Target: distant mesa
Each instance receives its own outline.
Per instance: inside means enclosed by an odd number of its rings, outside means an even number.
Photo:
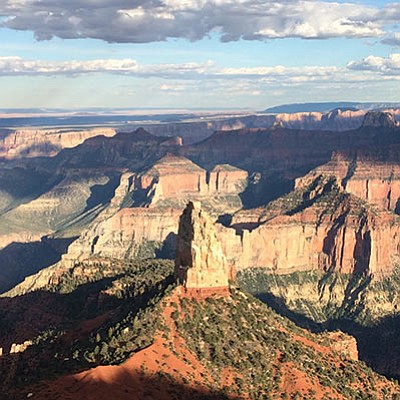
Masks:
[[[400,107],[400,103],[374,103],[352,102],[322,102],[318,103],[301,103],[285,104],[268,108],[263,112],[268,113],[288,113],[311,112],[328,112],[332,111],[336,109],[341,109],[342,111],[346,111],[381,109],[398,108]]]
[[[186,294],[190,297],[203,298],[215,295],[220,295],[224,296],[229,295],[229,267],[220,242],[217,237],[213,220],[205,212],[201,207],[201,203],[197,202],[189,202],[180,219],[176,250],[175,267],[175,277],[184,286]]]

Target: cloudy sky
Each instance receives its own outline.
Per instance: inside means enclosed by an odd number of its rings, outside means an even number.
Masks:
[[[91,0],[0,0],[0,108],[51,107],[89,107],[244,108],[261,109],[282,103],[339,100],[400,102],[400,2],[375,0]]]

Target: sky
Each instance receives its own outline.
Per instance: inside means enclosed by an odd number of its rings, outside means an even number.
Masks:
[[[77,108],[100,107],[149,108],[221,108],[262,110],[271,106],[288,103],[335,101],[400,102],[400,2],[378,0],[170,0],[0,0],[0,108]]]

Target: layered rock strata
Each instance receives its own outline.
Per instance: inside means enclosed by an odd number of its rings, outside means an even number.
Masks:
[[[154,251],[162,251],[164,245],[174,246],[175,235],[178,230],[179,216],[182,211],[171,209],[123,208],[111,217],[101,222],[95,224],[89,229],[82,233],[79,239],[72,244],[69,248],[67,254],[63,256],[63,261],[72,264],[77,260],[83,260],[93,256],[122,259],[134,258],[141,255],[150,257],[155,255]]]
[[[335,176],[342,189],[354,195],[383,210],[391,211],[396,213],[400,213],[400,166],[397,160],[400,153],[400,146],[392,146],[390,155],[385,159],[382,157],[377,157],[377,150],[366,150],[347,153],[343,152],[337,152],[333,154],[331,160],[327,163],[316,168],[304,177],[298,178],[295,183],[296,188],[306,185],[320,175]]]
[[[71,245],[63,259],[69,263],[94,256],[114,258],[132,258],[146,255],[151,256],[158,255],[171,256],[175,247],[175,237],[178,232],[179,217],[185,204],[191,200],[204,200],[205,208],[215,216],[222,212],[237,210],[241,207],[239,192],[246,186],[248,173],[228,165],[217,166],[209,173],[195,164],[184,158],[169,155],[163,158],[143,174],[126,173],[122,175],[120,184],[117,188],[108,208],[100,214],[90,228],[82,232],[78,240]],[[124,207],[130,203],[133,207]]]
[[[131,191],[134,202],[151,207],[173,207],[179,209],[183,209],[189,200],[199,200],[211,213],[235,212],[243,206],[239,194],[244,191],[247,185],[248,177],[248,172],[229,165],[217,165],[209,172],[194,163],[186,158],[172,155],[166,155],[145,172],[136,176]]]
[[[188,296],[199,297],[206,297],[214,295],[229,295],[229,270],[226,258],[222,250],[221,244],[217,237],[213,220],[202,209],[200,203],[194,202],[190,202],[180,218],[176,249],[175,268],[175,275],[178,280],[184,287]]]
[[[345,274],[360,273],[374,274],[378,276],[390,274],[399,259],[400,243],[400,222],[397,216],[384,211],[378,212],[356,197],[341,191],[332,178],[321,177],[314,185],[297,191],[273,204],[267,209],[259,209],[241,216],[241,212],[234,216],[231,227],[236,228],[237,235],[233,235],[230,229],[219,228],[220,237],[229,262],[238,270],[247,268],[262,267],[268,269],[271,273],[286,274],[298,271],[316,270],[321,271],[331,270]]]
[[[4,157],[9,159],[22,157],[55,156],[62,149],[75,147],[82,143],[88,139],[97,136],[102,136],[111,137],[116,135],[116,130],[112,128],[97,128],[88,130],[76,130],[72,131],[58,130],[20,129],[10,133],[0,140],[0,157]]]

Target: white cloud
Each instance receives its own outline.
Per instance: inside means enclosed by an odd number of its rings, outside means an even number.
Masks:
[[[209,61],[202,63],[158,64],[143,65],[132,59],[108,59],[86,60],[58,61],[28,60],[18,57],[0,57],[0,76],[52,76],[56,75],[73,76],[103,73],[145,78],[173,79],[182,81],[213,81],[224,80],[235,82],[236,89],[238,80],[245,81],[263,82],[263,84],[276,83],[296,84],[300,83],[342,79],[346,68],[334,67],[306,66],[302,67],[287,67],[283,66],[263,67],[222,68]],[[161,91],[182,91],[184,84],[172,86],[167,82],[160,86]],[[253,83],[249,90],[254,91]]]
[[[148,91],[157,95],[163,95],[180,96],[184,99],[197,93],[206,93],[225,98],[241,96],[257,97],[280,90],[291,91],[302,90],[306,93],[321,90],[325,93],[331,89],[339,90],[358,89],[364,86],[385,85],[394,86],[393,81],[400,82],[400,54],[394,54],[390,57],[386,58],[371,56],[359,61],[353,61],[342,67],[332,66],[304,66],[300,67],[270,66],[228,68],[219,66],[211,61],[200,63],[162,64],[141,64],[133,59],[103,59],[71,61],[59,61],[29,60],[18,57],[0,57],[0,76],[17,76],[38,77],[56,76],[60,77],[69,76],[76,77],[75,82],[63,83],[66,87],[75,87],[85,81],[95,82],[89,79],[96,79],[95,74],[109,74],[118,75],[124,78],[148,78],[145,83],[138,84],[138,80],[121,80],[130,88],[134,88],[136,97],[136,88],[142,85]]]
[[[360,61],[353,61],[349,63],[347,67],[351,70],[364,71],[368,71],[378,73],[385,76],[400,75],[400,53],[395,53],[386,58],[377,56],[371,55],[365,58]]]
[[[98,72],[125,73],[131,73],[138,70],[138,66],[135,60],[128,59],[116,60],[111,59],[84,61],[51,61],[29,60],[25,60],[19,57],[0,57],[0,75],[54,75],[61,74],[65,75],[80,74]]]
[[[171,38],[184,38],[190,40],[199,40],[214,32],[219,32],[222,41],[233,41],[241,39],[260,40],[291,37],[310,38],[355,37],[384,37],[384,26],[399,20],[400,10],[397,3],[393,3],[381,8],[363,5],[356,2],[343,3],[320,0],[67,0],[3,0],[0,6],[0,16],[5,17],[4,26],[12,29],[33,31],[39,40],[50,39],[54,36],[65,38],[95,38],[111,42],[131,42],[135,43],[161,41]]]

